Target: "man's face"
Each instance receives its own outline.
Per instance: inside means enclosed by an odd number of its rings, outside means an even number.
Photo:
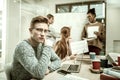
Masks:
[[[48,30],[48,24],[44,23],[37,23],[35,24],[33,29],[30,28],[31,37],[35,42],[40,43],[44,43]]]
[[[89,22],[93,23],[95,19],[95,15],[94,15],[90,13],[89,14],[88,12],[87,17],[89,21]]]
[[[48,18],[49,24],[53,24],[54,20],[54,17],[51,17],[49,20]]]

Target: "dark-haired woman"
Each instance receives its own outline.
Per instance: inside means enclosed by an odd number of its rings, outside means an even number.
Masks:
[[[89,41],[88,42],[89,52],[95,52],[97,56],[98,54],[99,56],[101,49],[102,51],[103,45],[102,41],[106,40],[105,39],[105,32],[104,34],[105,30],[102,23],[101,23],[97,21],[96,22],[96,17],[95,8],[90,9],[88,12],[87,12],[87,17],[89,22],[84,26],[82,33],[81,39],[86,39],[90,38],[92,39],[87,40]],[[90,36],[91,35],[90,30],[91,29],[99,29],[95,31],[93,30],[94,32],[93,31],[94,37],[91,38]]]

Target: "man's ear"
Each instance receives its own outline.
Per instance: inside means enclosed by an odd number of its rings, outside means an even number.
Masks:
[[[29,28],[29,32],[31,33],[32,32],[32,28]]]

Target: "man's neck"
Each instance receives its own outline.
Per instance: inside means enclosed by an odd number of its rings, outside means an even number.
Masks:
[[[29,38],[28,40],[33,47],[36,47],[40,44],[34,40],[35,39]]]

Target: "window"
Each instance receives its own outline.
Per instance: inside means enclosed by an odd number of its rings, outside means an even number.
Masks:
[[[58,6],[57,10],[59,14],[60,13],[64,13],[69,12],[69,6],[65,5],[66,6]]]
[[[106,10],[105,12],[106,7],[105,9],[106,4],[105,6],[105,1],[94,1],[90,2],[85,2],[75,3],[61,4],[57,4],[56,7],[56,13],[69,13],[67,12],[71,13],[69,12],[78,13],[87,13],[88,10],[92,8],[95,8],[96,12],[96,17],[98,22],[99,21],[105,24],[106,20],[105,22],[106,19],[105,14]]]
[[[86,5],[73,5],[71,9],[71,12],[79,12],[77,13],[82,12],[80,13],[84,12],[82,13],[87,13],[88,9],[88,6]]]

